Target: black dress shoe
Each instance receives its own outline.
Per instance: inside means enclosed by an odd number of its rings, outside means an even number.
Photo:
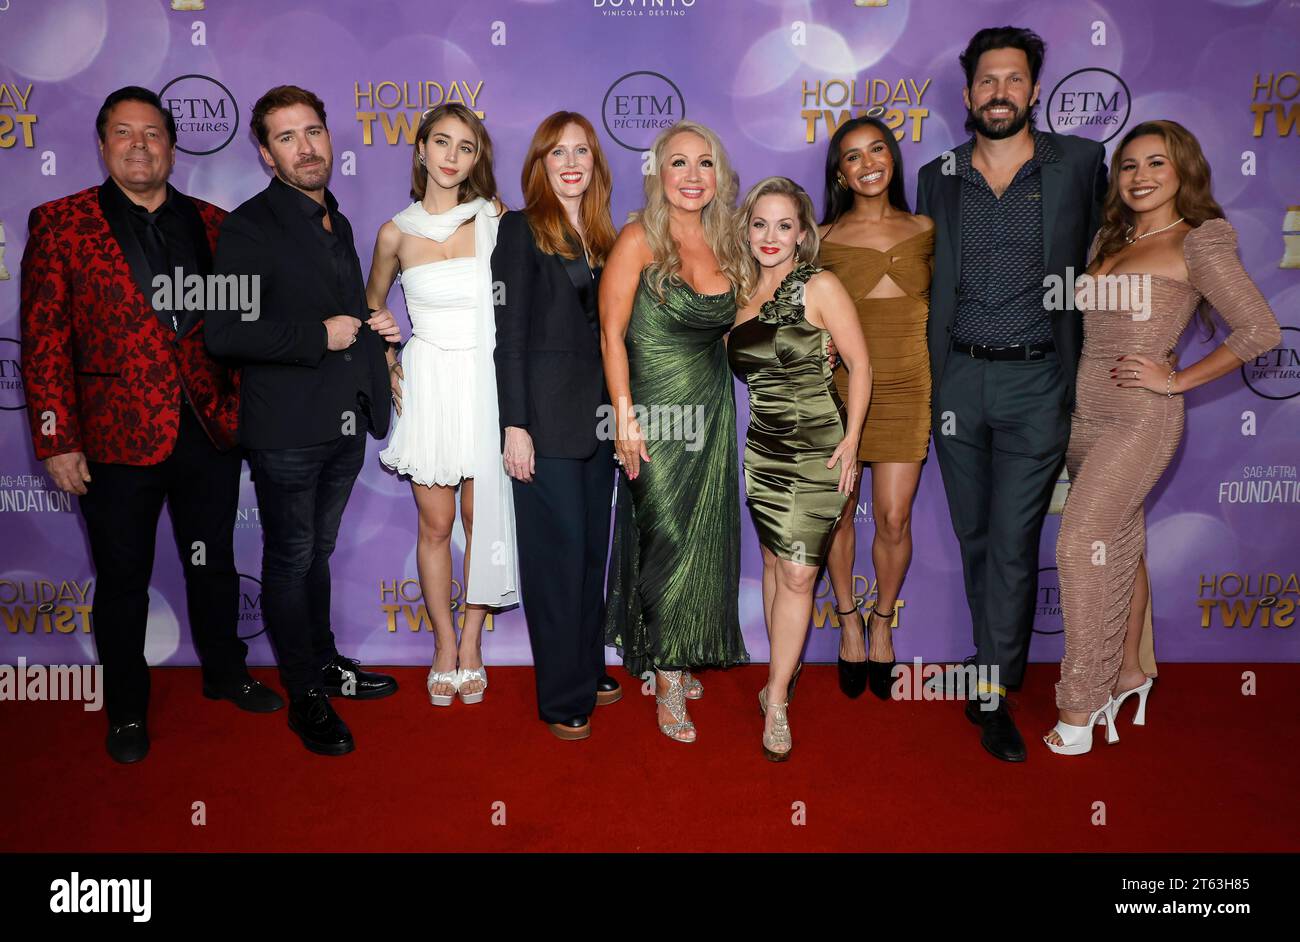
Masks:
[[[107,750],[111,758],[120,763],[127,764],[138,762],[147,756],[150,746],[150,742],[143,721],[132,721],[116,724],[111,724],[106,742]]]
[[[314,689],[301,696],[291,699],[288,714],[288,725],[300,738],[307,749],[315,754],[336,756],[350,753],[354,748],[354,741],[349,729],[333,708],[323,691]]]
[[[622,699],[623,693],[620,685],[616,679],[605,673],[598,681],[596,687],[596,705],[609,705]]]
[[[1024,742],[1010,714],[1005,698],[999,698],[996,708],[992,710],[984,710],[980,708],[983,701],[976,699],[968,700],[965,709],[966,716],[974,724],[982,727],[981,743],[986,750],[995,757],[1007,762],[1024,762],[1026,757]]]
[[[548,724],[549,729],[559,739],[569,741],[584,739],[591,736],[591,728],[589,718],[585,715],[580,715],[561,722]]]
[[[390,676],[361,670],[359,661],[337,655],[322,668],[322,688],[328,696],[362,700],[386,697],[396,692],[398,688],[396,680]]]
[[[243,680],[220,685],[203,683],[203,697],[214,700],[229,700],[242,710],[257,713],[270,713],[282,709],[285,705],[283,698],[277,693],[249,676]]]

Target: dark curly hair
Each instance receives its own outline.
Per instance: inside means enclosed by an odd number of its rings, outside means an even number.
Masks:
[[[971,38],[966,48],[958,57],[965,74],[967,91],[971,89],[979,59],[983,54],[992,50],[1007,48],[1019,49],[1025,53],[1029,65],[1031,86],[1037,84],[1045,56],[1046,44],[1040,36],[1030,29],[1010,26],[983,28]],[[1034,129],[1037,109],[1036,105],[1030,109],[1028,123],[1030,130]],[[968,114],[965,127],[968,132],[975,131],[976,124]]]

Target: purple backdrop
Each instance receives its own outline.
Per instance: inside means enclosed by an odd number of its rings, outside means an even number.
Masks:
[[[410,132],[424,108],[461,99],[483,115],[495,141],[497,177],[507,204],[518,207],[520,162],[537,121],[558,107],[581,111],[596,124],[615,172],[615,221],[640,204],[642,157],[660,122],[686,115],[719,131],[746,186],[771,173],[789,174],[821,201],[820,169],[832,121],[882,103],[901,136],[910,196],[920,164],[964,140],[958,51],[977,28],[1008,23],[1033,27],[1048,41],[1038,125],[1109,140],[1140,119],[1173,118],[1197,133],[1215,170],[1215,192],[1239,234],[1243,261],[1287,328],[1282,348],[1211,386],[1190,393],[1187,440],[1147,507],[1158,656],[1163,660],[1295,661],[1296,555],[1300,307],[1300,0],[930,0],[801,2],[708,0],[476,0],[470,3],[207,0],[205,11],[179,12],[162,0],[0,0],[0,211],[9,279],[0,282],[0,659],[72,664],[94,659],[87,612],[95,589],[76,501],[56,492],[32,455],[18,366],[18,267],[32,206],[102,181],[93,132],[94,114],[107,91],[125,84],[149,85],[174,104],[182,129],[174,185],[230,209],[267,184],[246,125],[251,105],[267,87],[288,81],[313,89],[326,102],[336,161],[331,186],[353,223],[365,266],[379,225],[408,203]],[[345,652],[376,664],[428,663],[434,644],[414,576],[415,511],[408,485],[381,468],[373,440],[334,556],[335,626]],[[914,508],[915,559],[903,592],[896,641],[899,658],[958,659],[972,650],[959,561],[937,467],[930,461]],[[170,522],[164,516],[151,598],[148,654],[152,663],[195,664]],[[273,664],[259,612],[260,526],[246,467],[236,541],[252,663]],[[1044,530],[1041,557],[1044,572],[1032,659],[1058,660],[1062,646],[1053,557],[1057,517]],[[746,513],[740,611],[751,656],[765,660],[758,547]],[[491,664],[530,663],[522,611],[496,615],[484,640]],[[833,661],[838,638],[829,591],[822,581],[808,657]],[[859,506],[858,595],[872,598],[871,506]],[[1189,333],[1180,349],[1184,364],[1209,352],[1201,337]],[[1290,258],[1284,265],[1284,220],[1290,207]],[[389,298],[408,332],[399,289]],[[742,437],[747,411],[738,385]]]

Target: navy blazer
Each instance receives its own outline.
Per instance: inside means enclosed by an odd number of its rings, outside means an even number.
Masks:
[[[573,261],[540,251],[523,211],[510,211],[502,217],[492,261],[493,278],[497,285],[495,362],[501,430],[512,425],[528,429],[538,457],[586,459],[597,450],[600,407],[609,402],[604,376],[596,302],[600,269],[590,270],[581,254]]]
[[[1073,292],[1073,279],[1084,272],[1087,261],[1086,254],[1100,223],[1108,176],[1103,145],[1080,137],[1047,132],[1058,153],[1058,160],[1041,164],[1044,274],[1062,278],[1065,292]],[[921,167],[918,177],[916,213],[931,216],[935,225],[935,257],[931,284],[928,341],[933,383],[937,391],[949,351],[951,331],[956,312],[961,270],[961,205],[962,179],[956,172],[944,174],[944,154]],[[1050,311],[1052,333],[1067,385],[1067,402],[1073,404],[1075,379],[1082,342],[1082,318],[1077,310]],[[932,408],[937,409],[939,396],[932,396]]]

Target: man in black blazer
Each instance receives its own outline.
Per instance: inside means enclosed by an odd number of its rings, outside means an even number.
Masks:
[[[593,707],[621,699],[621,687],[604,669],[604,585],[614,473],[612,438],[598,438],[600,407],[608,404],[601,354],[597,305],[599,268],[591,269],[581,246],[572,246],[574,259],[540,251],[524,212],[503,215],[492,260],[493,276],[502,289],[496,309],[497,336],[494,354],[505,466],[513,481],[522,597],[534,658],[539,716],[561,740],[588,738]]]
[[[965,101],[972,140],[922,167],[918,180],[917,212],[934,218],[936,239],[928,333],[933,384],[932,407],[936,451],[960,548],[981,681],[978,695],[966,702],[967,717],[982,729],[982,745],[1000,760],[1024,761],[1025,747],[1003,699],[1007,687],[1021,684],[1036,604],[1040,532],[1068,442],[1082,327],[1077,311],[1047,309],[1050,286],[1059,278],[1056,298],[1073,291],[1073,278],[1084,270],[1087,250],[1098,227],[1107,183],[1104,147],[1086,139],[1033,130],[1044,45],[1032,31],[1002,26],[977,32],[960,58],[966,74]]]
[[[290,701],[289,724],[311,752],[338,756],[354,749],[351,733],[330,705],[327,695],[370,700],[396,691],[394,678],[360,670],[357,662],[339,655],[330,624],[330,560],[347,500],[364,461],[366,433],[381,439],[387,434],[391,402],[383,345],[400,337],[391,315],[368,318],[362,275],[349,223],[326,186],[333,161],[323,104],[314,94],[291,85],[269,90],[255,105],[251,122],[264,161],[276,174],[265,189],[228,215],[221,228],[214,264],[215,274],[241,276],[259,299],[254,312],[227,309],[208,314],[206,340],[211,353],[242,364],[240,441],[248,450],[264,536],[262,607]]]

